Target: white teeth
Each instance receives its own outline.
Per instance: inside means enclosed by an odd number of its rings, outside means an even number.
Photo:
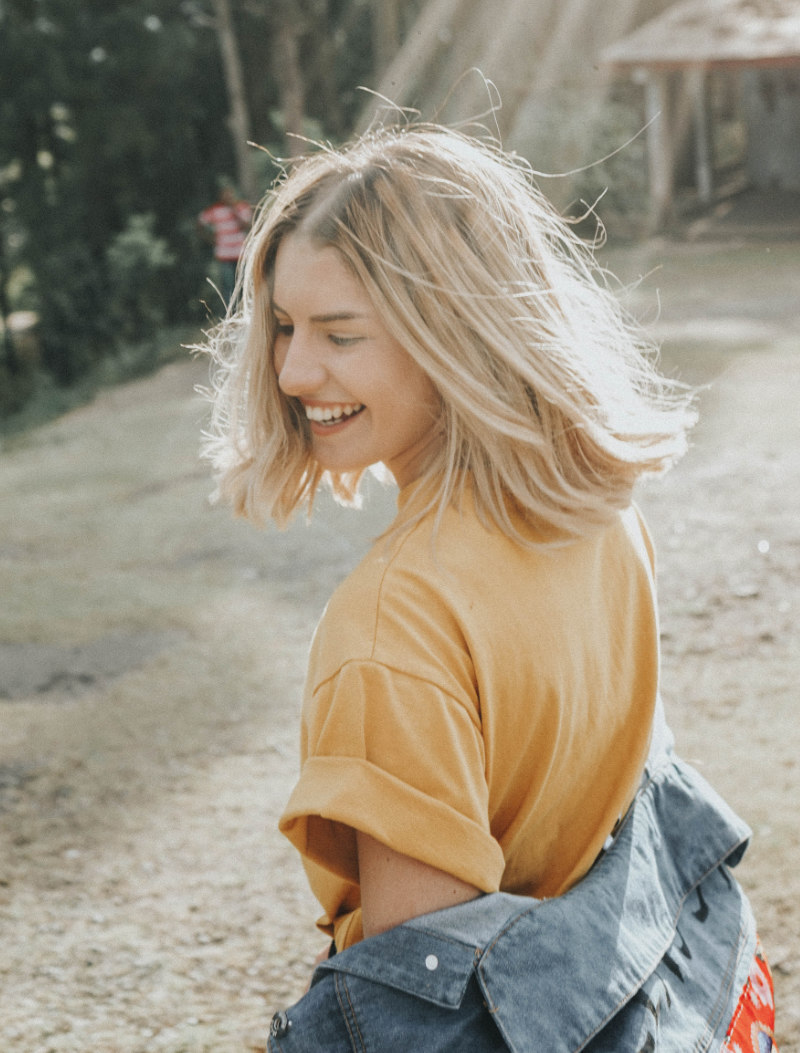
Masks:
[[[305,410],[307,418],[312,421],[324,423],[351,416],[363,408],[362,404],[351,403],[347,404],[339,404],[334,406],[322,407],[305,405]]]

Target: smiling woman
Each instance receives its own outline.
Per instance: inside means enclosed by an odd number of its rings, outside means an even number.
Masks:
[[[357,472],[382,461],[401,487],[417,478],[430,451],[441,441],[440,402],[432,381],[387,330],[361,284],[333,248],[321,246],[300,234],[284,238],[276,255],[273,282],[273,308],[277,324],[273,353],[280,391],[300,405],[309,422],[313,457],[326,471]]]
[[[740,1021],[758,1020],[760,1053],[770,1049],[771,986],[747,899],[730,872],[745,850],[750,830],[675,753],[661,706],[653,545],[631,493],[639,477],[664,470],[683,452],[693,415],[687,395],[656,373],[648,348],[595,273],[593,259],[535,190],[522,164],[491,145],[434,126],[378,131],[340,151],[322,150],[294,168],[269,200],[247,248],[242,304],[216,335],[211,349],[220,366],[208,452],[220,472],[220,490],[241,514],[283,522],[327,481],[339,496],[352,501],[365,468],[383,462],[400,486],[394,526],[333,594],[313,639],[303,705],[300,772],[279,827],[298,850],[323,913],[318,925],[333,940],[304,999],[274,1020],[268,1048],[293,1053],[410,1049],[478,1053],[537,1048],[561,1052],[719,1050]]]

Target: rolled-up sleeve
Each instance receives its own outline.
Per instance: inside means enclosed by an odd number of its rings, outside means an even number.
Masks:
[[[498,891],[504,867],[503,851],[490,832],[484,749],[479,716],[469,698],[458,699],[430,680],[391,668],[377,661],[350,661],[317,688],[306,709],[301,774],[279,824],[282,831],[310,864],[309,875],[313,890],[332,920],[351,898],[358,879],[355,830],[363,831],[396,850],[447,872],[487,892]]]

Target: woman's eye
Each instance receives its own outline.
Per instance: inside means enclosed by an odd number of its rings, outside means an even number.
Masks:
[[[288,323],[284,323],[276,322],[276,334],[284,336],[291,336],[293,333],[293,326]]]
[[[329,339],[335,346],[344,347],[352,345],[358,342],[362,338],[357,336],[345,336],[334,334],[329,334]]]

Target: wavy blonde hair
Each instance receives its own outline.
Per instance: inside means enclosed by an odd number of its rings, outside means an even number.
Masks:
[[[439,126],[411,125],[375,130],[342,149],[323,148],[302,161],[278,183],[262,207],[247,246],[242,273],[240,306],[210,335],[207,347],[215,362],[212,421],[203,449],[218,473],[219,492],[240,514],[260,523],[270,517],[283,526],[302,505],[310,512],[319,484],[325,479],[341,501],[355,502],[362,473],[328,473],[314,460],[305,414],[279,390],[272,354],[276,326],[271,305],[271,282],[278,245],[288,233],[299,232],[337,250],[365,288],[387,329],[434,382],[441,399],[442,444],[421,477],[427,502],[420,515],[458,500],[469,478],[481,519],[518,538],[511,510],[520,511],[543,536],[577,537],[608,521],[629,502],[638,477],[662,471],[685,451],[687,430],[695,418],[686,392],[656,372],[653,350],[608,289],[591,253],[536,189],[525,164],[494,145]]]

